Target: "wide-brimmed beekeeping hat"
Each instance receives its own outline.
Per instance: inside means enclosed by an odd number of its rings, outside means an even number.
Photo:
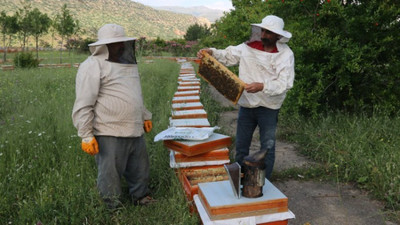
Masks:
[[[261,28],[266,29],[270,31],[288,39],[290,39],[292,36],[293,35],[289,32],[283,29],[284,27],[284,20],[279,17],[273,15],[269,15],[264,18],[263,18],[261,23],[257,24],[252,24],[250,25],[255,26]]]
[[[98,41],[95,42],[88,45],[89,46],[95,46],[102,45],[119,42],[123,42],[136,40],[136,38],[132,37],[127,37],[126,35],[123,27],[119,25],[115,24],[107,24],[103,26],[98,30]]]

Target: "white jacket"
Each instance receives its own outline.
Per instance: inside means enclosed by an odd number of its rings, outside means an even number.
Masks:
[[[76,98],[72,114],[73,122],[78,131],[78,135],[82,138],[90,137],[96,135],[122,137],[137,137],[143,135],[144,131],[144,120],[150,120],[152,115],[145,107],[143,102],[140,79],[138,69],[136,64],[122,64],[105,61],[104,52],[100,53],[97,51],[80,65],[76,78]],[[99,49],[105,50],[103,46],[98,46]]]
[[[273,109],[280,109],[286,96],[286,92],[293,87],[293,84],[295,75],[294,70],[294,55],[291,49],[286,44],[278,42],[277,45],[278,53],[270,53],[258,50],[248,46],[246,43],[241,44],[237,46],[230,46],[223,50],[218,50],[214,48],[211,48],[213,55],[218,61],[227,66],[231,66],[239,64],[239,78],[246,83],[259,82],[264,84],[264,88],[262,91],[255,93],[248,93],[244,91],[238,102],[238,105],[249,108],[253,108],[261,106]]]

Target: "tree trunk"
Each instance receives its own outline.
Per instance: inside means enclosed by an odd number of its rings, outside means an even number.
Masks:
[[[63,41],[64,37],[62,36],[61,44],[60,49],[60,65],[62,62],[62,51]]]
[[[35,37],[36,41],[36,59],[39,60],[38,53],[38,36]]]
[[[23,52],[25,52],[26,42],[26,36],[27,35],[23,34]]]
[[[6,61],[6,54],[7,50],[6,43],[6,35],[3,35],[3,42],[4,50],[3,59],[3,63],[7,62]]]

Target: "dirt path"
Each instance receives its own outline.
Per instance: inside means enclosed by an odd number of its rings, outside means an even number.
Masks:
[[[290,221],[289,225],[301,225],[305,224],[314,225],[330,225],[334,224],[343,225],[393,225],[396,224],[385,220],[383,204],[370,199],[367,194],[359,190],[348,184],[338,183],[331,183],[315,181],[304,181],[291,179],[283,181],[273,181],[274,185],[284,193],[289,198],[289,209],[296,215],[296,219]],[[299,154],[294,146],[290,144],[282,142],[278,140],[276,146],[276,161],[274,171],[281,171],[295,167],[310,167],[316,163]],[[224,112],[220,117],[218,125],[229,135],[235,136],[238,107],[233,105],[221,95],[212,87],[210,87],[213,97],[224,106],[233,106],[233,111]],[[256,130],[252,143],[251,150],[259,150],[260,144],[258,140],[258,131]]]

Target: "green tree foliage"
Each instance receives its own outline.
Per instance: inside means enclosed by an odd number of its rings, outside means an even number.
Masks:
[[[31,24],[31,34],[34,36],[36,45],[36,58],[38,58],[38,50],[39,46],[38,45],[39,41],[39,37],[47,33],[51,24],[51,19],[46,15],[48,14],[41,13],[36,7],[35,9],[29,12],[28,17]]]
[[[154,42],[154,44],[158,47],[162,48],[166,46],[166,41],[162,39],[159,37],[158,36]]]
[[[355,1],[325,0],[304,0],[294,1],[272,0],[265,1],[233,0],[234,10],[227,14],[217,22],[213,28],[213,35],[202,43],[206,45],[223,48],[228,45],[239,44],[248,39],[250,32],[250,23],[259,23],[263,17],[269,14],[273,14],[283,18],[285,22],[285,28],[294,34],[289,44],[295,54],[296,64],[296,78],[294,88],[289,93],[283,110],[289,112],[297,112],[304,115],[314,116],[319,113],[334,110],[339,110],[349,112],[371,112],[379,107],[389,114],[397,111],[400,107],[400,53],[400,17],[400,2],[391,0],[359,0]]]
[[[220,19],[215,22],[212,26],[211,31],[212,35],[202,41],[202,46],[211,46],[219,48],[224,48],[230,45],[236,45],[241,43],[249,39],[251,32],[251,28],[250,24],[255,23],[259,23],[263,17],[268,14],[267,6],[264,1],[260,0],[255,1],[249,0],[233,0],[232,3],[235,8],[236,9],[226,14]]]
[[[11,43],[12,39],[12,36],[17,33],[19,29],[18,20],[16,15],[10,16],[6,15],[5,11],[0,12],[0,25],[1,33],[3,37],[3,48],[4,46],[3,61],[5,62],[7,58],[7,53],[8,47]],[[8,43],[6,42],[7,36],[8,34]]]
[[[28,38],[32,32],[31,23],[29,16],[31,9],[31,4],[30,6],[29,2],[25,2],[22,8],[19,8],[17,12],[16,11],[16,15],[18,19],[18,23],[19,29],[18,28],[19,38],[22,43],[22,46],[24,50],[28,40]]]
[[[61,37],[62,41],[61,40],[60,57],[60,64],[62,61],[62,56],[61,58],[62,52],[62,48],[64,39],[65,39],[76,33],[79,27],[79,22],[73,18],[71,14],[69,9],[67,9],[67,4],[64,4],[61,9],[61,13],[57,14],[55,19],[53,25],[56,30]]]
[[[208,25],[201,25],[196,23],[196,24],[189,26],[187,30],[185,36],[184,34],[184,39],[188,41],[196,41],[205,37],[211,34],[210,29],[206,26]]]

